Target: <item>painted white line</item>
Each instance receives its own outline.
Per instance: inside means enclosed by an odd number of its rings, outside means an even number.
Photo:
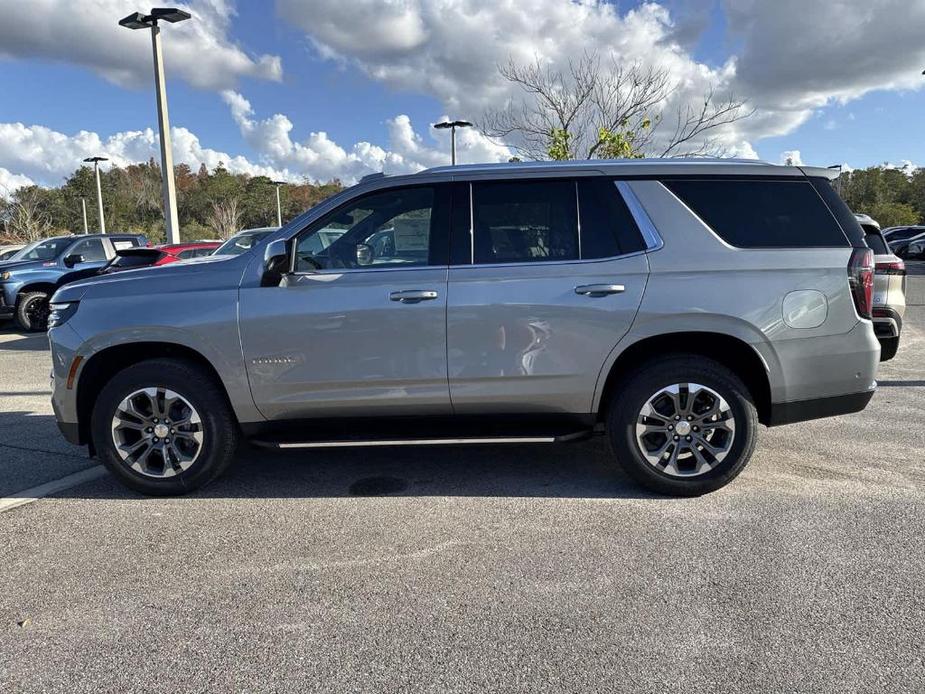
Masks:
[[[40,485],[14,493],[10,496],[0,498],[0,513],[24,505],[34,502],[39,499],[89,481],[97,479],[107,474],[106,468],[100,464],[92,467]]]

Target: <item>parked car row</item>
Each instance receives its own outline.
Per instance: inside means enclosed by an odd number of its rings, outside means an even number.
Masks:
[[[905,313],[906,271],[904,261],[891,251],[877,222],[866,214],[855,214],[865,234],[865,242],[875,253],[875,268],[872,317],[875,331],[881,346],[881,361],[891,360],[898,351],[903,319]]]
[[[72,282],[149,266],[160,266],[213,254],[221,247],[223,253],[238,253],[238,244],[248,247],[258,238],[276,228],[244,230],[226,242],[205,240],[149,247],[145,235],[117,233],[63,236],[43,239],[27,245],[2,247],[0,259],[0,320],[14,319],[21,329],[29,332],[46,330],[50,308],[50,297],[61,287]]]
[[[925,260],[925,226],[915,225],[894,227],[883,230],[883,235],[893,252],[900,258],[908,259]]]
[[[88,446],[122,483],[147,494],[182,494],[208,483],[229,467],[240,438],[271,448],[309,449],[339,446],[558,443],[602,433],[609,437],[616,460],[639,483],[658,492],[686,496],[722,488],[744,469],[757,443],[758,425],[774,426],[862,410],[872,397],[881,350],[874,328],[875,255],[861,225],[831,186],[832,170],[727,160],[681,159],[474,165],[437,168],[406,176],[366,178],[284,226],[231,239],[213,257],[69,283],[54,294],[49,321],[53,368],[53,406],[60,430],[71,443]]]

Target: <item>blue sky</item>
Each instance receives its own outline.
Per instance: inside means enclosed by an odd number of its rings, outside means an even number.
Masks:
[[[491,3],[451,0],[439,8],[422,0],[387,7],[372,0],[264,3],[257,0],[194,0],[187,5],[200,27],[168,26],[164,29],[172,126],[188,130],[189,146],[177,155],[207,163],[235,159],[234,169],[322,179],[337,175],[347,180],[372,169],[412,170],[437,163],[446,155],[446,139],[436,139],[428,126],[445,115],[477,119],[485,107],[509,96],[493,68],[508,57],[534,56],[558,65],[586,50],[613,51],[625,61],[651,61],[672,71],[694,99],[708,83],[735,91],[758,110],[723,137],[732,153],[776,161],[796,150],[804,163],[861,165],[924,161],[925,57],[920,40],[899,52],[906,26],[925,16],[925,0],[834,0],[824,3],[688,0],[607,3],[530,0]],[[64,4],[56,0],[35,0],[34,21],[20,18],[0,29],[0,169],[9,180],[55,184],[93,147],[110,150],[119,164],[157,152],[150,135],[130,138],[123,134],[156,128],[148,32],[130,32],[114,24],[135,5],[118,0],[86,2],[88,24],[58,31],[39,19]],[[469,132],[461,144],[461,157],[472,161],[505,158],[504,149]],[[0,9],[8,16],[20,3],[0,0]],[[228,48],[208,64],[199,58],[216,55],[214,44]],[[79,131],[94,133],[98,140],[79,138]]]

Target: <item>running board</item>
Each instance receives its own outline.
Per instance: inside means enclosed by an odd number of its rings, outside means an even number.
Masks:
[[[283,450],[290,449],[365,447],[416,446],[447,445],[544,444],[569,442],[589,438],[593,432],[588,429],[561,435],[537,436],[462,437],[450,438],[353,440],[305,441],[274,441],[262,439],[251,439],[251,443],[260,447]]]

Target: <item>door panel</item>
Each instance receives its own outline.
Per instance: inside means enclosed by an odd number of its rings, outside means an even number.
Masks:
[[[581,262],[467,266],[451,267],[449,273],[447,320],[448,362],[451,401],[455,412],[547,412],[590,413],[596,380],[607,356],[631,326],[643,295],[649,269],[645,254],[636,254],[614,259]],[[587,285],[605,285],[596,291],[587,291]]]
[[[450,414],[446,364],[446,266],[421,268],[316,273],[289,276],[281,287],[241,288],[240,317],[242,344],[255,404],[268,419],[290,419],[352,415]],[[408,301],[392,300],[392,293],[433,292],[437,297]]]

